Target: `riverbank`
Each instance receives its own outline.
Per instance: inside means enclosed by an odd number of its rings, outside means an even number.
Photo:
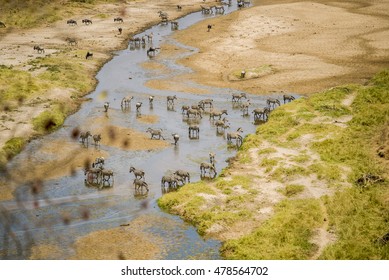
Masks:
[[[389,244],[384,240],[387,233],[386,213],[389,209],[389,186],[387,180],[389,173],[389,136],[387,128],[389,120],[389,71],[377,74],[367,86],[355,85],[339,86],[281,106],[272,112],[267,123],[259,126],[256,133],[245,138],[243,145],[228,167],[212,182],[203,181],[186,185],[177,192],[164,195],[158,200],[160,207],[183,218],[195,225],[201,235],[223,241],[222,256],[227,259],[389,259]]]

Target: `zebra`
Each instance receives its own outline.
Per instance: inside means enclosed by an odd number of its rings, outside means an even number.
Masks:
[[[151,109],[153,107],[153,103],[155,96],[151,95],[149,97],[149,105]]]
[[[91,137],[92,136],[90,132],[91,131],[86,131],[88,132],[81,132],[79,137],[83,145],[84,144],[85,146],[85,142],[88,146],[89,141],[89,137]]]
[[[191,107],[187,105],[183,105],[181,108],[182,114],[183,115],[187,113],[187,112],[190,108]]]
[[[173,174],[182,178],[185,184],[186,182],[190,183],[190,176],[189,172],[188,172],[184,170],[176,170]]]
[[[244,0],[240,2],[243,2],[243,6],[250,6],[251,5],[251,1],[249,0]]]
[[[207,7],[200,5],[201,9],[202,9],[202,13],[205,14],[212,14],[212,12],[213,14],[212,7]]]
[[[65,39],[68,43],[70,45],[76,45],[74,46],[78,45],[78,43],[76,39],[74,38],[69,38],[69,37]]]
[[[161,188],[165,189],[166,183],[168,184],[168,188],[176,188],[178,185],[178,180],[177,176],[173,175],[166,175],[162,177],[161,182]]]
[[[141,38],[137,37],[133,38],[130,38],[129,40],[130,44],[134,45],[136,47],[140,47],[141,43]]]
[[[96,134],[91,138],[93,138],[95,146],[100,146],[101,134]]]
[[[119,17],[115,17],[117,18],[114,18],[114,22],[118,22],[123,23],[123,18]]]
[[[108,186],[113,186],[114,180],[114,172],[112,170],[106,169],[102,169],[101,172],[101,182],[102,186],[105,186],[106,183],[108,183]],[[112,185],[110,182],[111,178],[112,180]]]
[[[162,135],[162,129],[153,129],[149,127],[146,131],[147,132],[148,132],[151,134],[151,138],[149,139],[152,139],[156,137],[158,137],[158,139],[161,139],[161,137],[164,141],[165,139]]]
[[[229,127],[228,122],[229,121],[225,118],[221,119],[223,120],[217,120],[215,123],[216,128],[218,133],[226,131],[224,130]]]
[[[151,34],[146,34],[143,36],[147,37],[148,42],[151,43],[153,40],[153,32],[149,33]]]
[[[108,112],[109,106],[109,102],[105,102],[104,105],[105,112]]]
[[[148,185],[144,180],[135,178],[133,182],[133,187],[134,185],[135,190],[138,190],[142,188],[146,188],[147,192],[149,191]]]
[[[200,111],[200,110],[204,111],[204,106],[203,104],[199,102],[196,106],[196,103],[195,105],[191,105],[191,109],[197,110]]]
[[[209,175],[210,173],[211,178],[214,178],[217,174],[215,166],[215,157],[216,155],[214,153],[210,152],[209,155],[209,163],[207,162],[202,162],[200,165],[200,176],[203,177],[205,176],[207,170],[209,170]],[[211,171],[213,175],[212,177],[211,175]]]
[[[72,26],[77,25],[77,21],[72,19],[68,20],[67,19],[67,24],[70,25],[74,25]]]
[[[189,134],[189,138],[192,139],[198,139],[199,137],[199,135],[200,129],[198,125],[190,125],[188,128]]]
[[[296,99],[295,98],[295,97],[291,95],[287,94],[286,94],[284,95],[283,96],[284,103],[285,105],[286,101],[290,102]]]
[[[174,145],[178,145],[177,144],[179,140],[179,135],[177,133],[173,133],[172,136],[173,136],[174,144]]]
[[[142,102],[137,102],[136,105],[136,110],[137,114],[140,114],[140,110],[142,105]]]
[[[36,45],[32,48],[35,50],[39,53],[45,53],[45,52],[44,48],[40,47],[39,45]]]
[[[238,148],[242,145],[243,139],[241,135],[239,134],[243,132],[243,131],[241,127],[239,127],[236,132],[228,132],[227,135],[227,143],[230,144],[231,144],[233,139],[237,140],[236,141],[236,145]]]
[[[86,170],[85,168],[84,174],[86,178],[85,179],[85,183],[92,184],[100,184],[101,174],[102,169],[100,168],[87,168]]]
[[[143,179],[141,178],[145,179],[145,172],[143,170],[134,168],[132,165],[129,170],[129,173],[134,173],[135,179]]]
[[[92,24],[92,20],[88,19],[83,19],[82,22],[83,23],[86,25]]]
[[[130,106],[131,100],[135,97],[131,96],[126,96],[128,97],[124,97],[121,102],[121,107],[125,107],[126,108]]]
[[[188,109],[186,113],[188,118],[189,118],[193,115],[196,119],[199,115],[200,118],[202,118],[201,112],[200,110],[189,108],[191,109]]]
[[[265,107],[261,109],[259,108],[254,109],[252,112],[254,115],[254,120],[255,122],[261,120],[266,121],[268,117],[270,110],[268,107]]]
[[[222,109],[224,110],[212,110],[210,113],[209,117],[210,121],[212,118],[214,121],[214,117],[217,116],[218,116],[220,120],[221,118],[221,117],[223,114],[228,115],[228,113],[226,109]]]
[[[168,14],[167,13],[162,11],[158,11],[159,15],[159,17],[163,18],[167,18],[168,16]]]
[[[152,57],[150,56],[155,56],[157,50],[161,48],[157,48],[149,47],[149,49],[147,51],[147,56]]]
[[[248,99],[247,98],[246,93],[241,93],[237,94],[232,94],[232,102],[240,102],[242,98]]]
[[[279,100],[274,98],[268,98],[266,102],[267,102],[268,107],[271,109],[273,108],[273,110],[276,106],[276,105],[280,106],[281,104]]]
[[[88,51],[85,57],[85,59],[92,58],[93,57],[93,53],[92,53]]]
[[[243,116],[248,116],[249,114],[248,109],[251,103],[250,104],[250,100],[247,100],[247,101],[241,104],[241,108]]]
[[[92,162],[92,167],[94,168],[98,168],[103,169],[105,162],[105,158],[103,157],[97,157],[93,163]]]
[[[222,14],[225,12],[225,11],[224,7],[220,5],[221,6],[215,6],[217,5],[213,6],[215,9],[215,14],[219,13]]]
[[[167,107],[169,108],[173,108],[174,106],[174,100],[177,99],[176,95],[172,96],[167,96]]]
[[[205,100],[201,100],[199,103],[199,105],[203,110],[206,106],[207,104],[209,108],[212,109],[213,107],[213,99],[203,99]]]
[[[171,30],[177,30],[179,25],[178,26],[178,21],[172,21],[170,22],[171,24]]]

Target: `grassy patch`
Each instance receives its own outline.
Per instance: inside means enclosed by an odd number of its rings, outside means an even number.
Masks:
[[[258,151],[258,155],[259,155],[269,154],[274,153],[278,151],[274,148],[270,147],[269,148],[261,149]]]
[[[246,151],[252,148],[255,148],[260,147],[261,143],[261,140],[254,134],[248,134],[244,139],[244,141],[241,147],[240,148],[241,151]]]
[[[80,59],[74,56],[73,52],[66,53],[65,51],[55,56],[48,56],[36,59],[30,62],[31,65],[40,68],[42,67],[48,69],[37,76],[37,78],[50,84],[54,87],[71,88],[80,93],[86,93],[92,90],[95,82],[93,76],[94,73],[91,73],[83,63],[81,63]]]
[[[252,217],[252,213],[247,208],[243,209],[239,206],[248,201],[252,201],[254,196],[258,193],[250,189],[251,179],[244,176],[235,176],[230,180],[219,178],[215,185],[216,188],[220,190],[220,193],[208,185],[203,181],[186,185],[178,192],[166,194],[158,200],[158,204],[161,208],[174,213],[179,214],[192,223],[197,227],[200,234],[205,234],[207,230],[215,224],[223,225],[229,225]],[[244,192],[232,189],[238,185]],[[225,201],[226,207],[222,206],[221,201]],[[224,198],[219,197],[222,192]]]
[[[281,191],[279,192],[288,197],[291,197],[296,195],[304,191],[305,187],[306,186],[296,184],[292,184],[290,185],[286,185],[285,188],[280,190]]]
[[[311,160],[311,157],[305,153],[300,153],[299,155],[295,156],[292,157],[292,160],[297,163],[305,163]]]
[[[27,99],[36,96],[41,92],[47,90],[49,84],[40,81],[27,72],[13,69],[10,67],[4,67],[0,67],[0,105],[4,106],[7,102],[11,101],[15,101],[19,103],[23,102]]]
[[[63,123],[65,119],[66,115],[65,113],[66,109],[64,109],[63,105],[54,105],[56,106],[52,106],[52,109],[44,111],[32,120],[33,128],[38,132],[43,134],[51,132],[59,128]]]
[[[257,130],[257,134],[262,136],[265,139],[271,142],[275,143],[279,143],[280,140],[279,137],[284,134],[292,128],[296,127],[300,123],[297,117],[292,112],[286,111],[283,107],[278,107],[273,111],[271,112],[270,117],[271,121],[266,123],[266,125],[259,126]]]
[[[252,233],[237,240],[230,240],[225,243],[221,250],[223,255],[228,259],[242,260],[249,259],[254,259],[258,260],[263,259],[300,259],[298,260],[308,259],[316,247],[310,241],[315,228],[319,227],[323,219],[319,202],[313,199],[291,201],[285,200],[276,206],[274,216],[268,220],[258,229]]]
[[[232,180],[226,180],[222,178],[218,178],[215,186],[220,189],[222,189],[226,187],[232,187],[238,185],[245,189],[249,189],[250,186],[252,182],[252,179],[248,176],[234,176],[233,175]]]
[[[354,87],[350,86],[351,87],[337,87],[329,90],[324,93],[315,94],[308,99],[308,104],[314,108],[317,111],[327,116],[334,117],[339,117],[343,115],[347,115],[350,114],[350,110],[345,106],[341,104],[342,100],[343,100],[352,92]]]
[[[388,202],[383,199],[388,189],[388,185],[364,190],[363,192],[354,188],[339,192],[333,196],[326,199],[326,206],[329,217],[330,225],[336,233],[337,238],[337,242],[328,246],[324,251],[320,258],[323,259],[360,259],[364,260],[375,259],[389,259],[389,244],[381,244],[376,241],[389,232],[388,226],[389,212],[389,207]]]
[[[267,173],[272,171],[274,167],[278,165],[280,162],[280,158],[263,158],[260,164],[261,167],[266,168],[265,172]]]
[[[310,174],[309,170],[303,167],[295,165],[293,165],[288,167],[282,166],[275,169],[271,176],[274,180],[281,182],[286,182],[290,180],[299,176],[306,176]]]
[[[311,172],[316,174],[318,179],[321,180],[325,180],[329,182],[333,181],[337,181],[341,180],[341,169],[336,165],[332,164],[314,163],[315,164],[311,164],[308,168]]]
[[[323,203],[326,210],[328,223],[336,237],[336,241],[327,246],[320,258],[325,259],[389,259],[389,242],[376,242],[388,233],[389,209],[389,185],[387,181],[370,184],[362,188],[356,184],[357,179],[366,174],[372,174],[386,178],[388,173],[381,159],[376,154],[376,140],[382,132],[382,128],[389,122],[389,71],[384,71],[376,76],[369,85],[337,87],[310,97],[300,99],[272,111],[268,122],[258,127],[256,134],[250,135],[248,147],[260,147],[260,143],[265,140],[276,146],[283,147],[291,142],[298,143],[301,136],[306,135],[307,148],[313,150],[320,158],[312,162],[306,151],[291,158],[296,165],[276,165],[276,159],[265,159],[262,163],[265,167],[274,169],[271,174],[271,179],[284,183],[286,187],[282,191],[288,198],[275,206],[275,213],[252,233],[236,240],[227,240],[222,249],[223,256],[228,259],[309,259],[318,249],[311,241],[315,230],[323,224]],[[219,190],[214,198],[217,202],[205,208],[192,209],[190,220],[201,226],[201,233],[216,224],[229,227],[239,219],[255,220],[249,214],[255,200],[249,184],[245,192],[239,192],[236,187],[238,178],[232,178],[231,182],[217,178],[215,187]],[[309,175],[316,175],[318,179],[326,181],[328,186],[342,186],[335,195],[317,199],[296,199],[292,197],[304,190],[304,186],[287,184],[293,178]],[[175,208],[182,210],[175,212],[187,217],[186,205],[196,192],[190,194],[185,192],[183,198],[175,200]],[[348,114],[353,117],[344,128],[333,125],[334,119]],[[276,147],[257,151],[260,156],[277,152]],[[345,170],[351,170],[347,180],[353,187],[344,188]],[[351,108],[343,105],[346,98],[351,97],[355,95]],[[245,152],[242,148],[238,153]]]
[[[9,160],[20,152],[24,147],[26,143],[25,139],[21,137],[16,137],[12,138],[5,143],[1,152],[1,154],[2,162],[5,162],[5,160]]]

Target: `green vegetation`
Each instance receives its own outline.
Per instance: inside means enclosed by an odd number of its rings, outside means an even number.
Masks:
[[[48,56],[36,59],[29,63],[35,68],[46,68],[46,71],[38,75],[36,79],[50,83],[51,87],[71,88],[80,93],[87,93],[93,89],[94,82],[93,73],[90,73],[85,65],[80,62],[75,56],[81,57],[81,51],[72,52],[63,52],[54,57],[52,56]]]
[[[306,186],[300,185],[290,184],[292,185],[287,185],[284,187],[286,188],[279,191],[284,195],[288,197],[291,197],[304,191],[305,187]]]
[[[50,110],[48,110],[43,112],[32,120],[33,126],[36,131],[40,133],[48,133],[53,131],[59,128],[63,123],[65,119],[66,115],[66,111],[65,106],[61,105],[56,105]]]
[[[11,158],[17,154],[24,148],[25,144],[26,143],[24,138],[20,137],[14,137],[7,141],[3,147],[3,148],[0,154],[2,159],[7,159]],[[0,161],[4,161],[2,160],[0,160]]]
[[[36,27],[41,25],[53,23],[60,20],[65,20],[71,17],[74,13],[74,9],[85,9],[85,11],[93,7],[93,5],[107,3],[121,3],[124,1],[118,0],[72,0],[68,1],[58,0],[33,0],[35,1],[21,0],[12,1],[8,0],[0,0],[0,7],[2,8],[1,19],[8,27],[29,28]]]
[[[252,233],[239,239],[226,241],[221,250],[224,256],[228,259],[242,260],[251,259],[299,259],[301,260],[308,259],[315,246],[310,241],[313,234],[313,229],[319,226],[323,218],[321,213],[320,204],[317,200],[311,199],[289,201],[285,200],[278,204],[275,210],[275,214],[260,227]]]
[[[27,72],[13,69],[9,67],[1,66],[0,69],[0,105],[4,106],[8,103],[12,101],[16,101],[17,103],[21,103],[28,98],[34,97],[38,95],[42,91],[46,90],[49,86],[45,83],[37,79]]]
[[[290,180],[296,177],[301,175],[305,176],[309,175],[309,171],[305,168],[297,165],[292,165],[294,166],[286,167],[282,166],[275,169],[273,173],[271,175],[274,180],[285,183]]]
[[[219,177],[216,181],[215,188],[202,181],[201,182],[188,184],[181,188],[180,191],[167,194],[159,199],[158,203],[161,208],[173,213],[180,214],[185,219],[192,222],[197,227],[199,234],[205,234],[213,225],[217,224],[222,226],[251,219],[253,213],[248,209],[241,209],[240,205],[244,204],[248,202],[253,202],[253,198],[258,193],[254,190],[250,190],[250,186],[253,180],[246,176],[235,176],[230,180],[225,180]],[[226,205],[225,207],[220,206],[220,201],[225,201]],[[208,208],[203,207],[206,204]]]
[[[187,207],[199,193],[192,187],[186,186],[176,193],[166,195],[159,200],[159,204],[162,208],[174,200],[174,206],[164,208],[174,213],[179,214],[195,224],[201,233],[217,224],[232,228],[239,222],[251,222],[253,226],[251,233],[237,239],[225,241],[221,251],[223,256],[228,259],[310,259],[318,250],[312,239],[317,228],[324,226],[324,217],[328,222],[329,228],[334,234],[334,243],[328,243],[319,259],[389,259],[389,243],[382,237],[389,233],[387,225],[389,218],[389,186],[387,180],[369,183],[365,185],[356,182],[366,174],[387,178],[387,163],[376,154],[378,138],[389,122],[389,70],[377,74],[367,86],[351,85],[333,88],[327,91],[315,94],[307,98],[301,98],[278,108],[272,112],[267,123],[259,126],[256,133],[246,137],[237,157],[248,161],[250,148],[259,148],[258,155],[262,157],[260,166],[267,168],[266,178],[284,183],[285,187],[278,190],[288,198],[274,206],[274,214],[262,223],[255,219],[255,212],[262,208],[253,206],[261,193],[256,188],[252,180],[243,180],[239,177],[219,178],[209,183],[201,182],[202,188],[215,190],[212,200],[199,202],[188,214]],[[335,193],[319,198],[297,199],[296,195],[304,191],[305,187],[297,184],[287,183],[294,179],[312,175],[322,181],[328,190]],[[266,156],[289,148],[300,153],[283,158]],[[344,116],[350,116],[351,121],[341,126],[336,125],[335,120]],[[261,144],[265,141],[271,143],[275,148],[261,149]],[[319,156],[311,159],[309,150]],[[238,171],[232,166],[227,174]],[[300,142],[301,136],[306,138],[303,146]],[[241,186],[238,193],[236,185]],[[185,188],[191,188],[190,194]]]
[[[388,233],[388,227],[389,209],[388,200],[384,199],[387,194],[388,188],[387,184],[379,184],[361,192],[359,189],[355,188],[340,191],[331,197],[326,199],[326,207],[329,215],[330,227],[336,232],[337,242],[328,246],[324,251],[320,258],[323,259],[362,259],[366,260],[373,259],[389,259],[389,244],[381,243],[378,240]]]

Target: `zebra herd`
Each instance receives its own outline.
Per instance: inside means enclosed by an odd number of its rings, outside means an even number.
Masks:
[[[86,166],[86,167],[84,171],[85,178],[84,180],[87,185],[98,186],[101,190],[101,188],[109,186],[113,186],[114,182],[114,174],[113,170],[104,168],[105,163],[105,159],[102,157],[97,157],[91,166]]]
[[[89,139],[90,137],[93,139],[94,143],[95,146],[98,147],[100,146],[101,136],[101,134],[96,134],[92,135],[90,131],[85,131],[87,132],[81,132],[79,136],[79,139],[83,146],[88,147],[89,145]]]
[[[228,146],[233,146],[239,149],[243,142],[243,130],[240,126],[237,130],[227,131],[230,127],[230,123],[227,118],[228,114],[228,110],[215,108],[213,99],[207,99],[203,99],[192,105],[182,105],[181,110],[183,121],[188,122],[188,136],[190,140],[200,138],[200,127],[197,123],[202,119],[204,114],[208,114],[210,122],[215,125],[217,134],[225,136]],[[91,168],[85,169],[85,182],[92,185],[105,186],[113,186],[113,172],[109,170],[105,170],[100,162],[96,159]],[[163,176],[161,180],[161,185],[162,193],[175,190],[190,181],[190,176],[188,172],[183,170],[176,170],[175,172]],[[261,108],[254,108],[252,112],[255,124],[267,121],[271,111],[282,104],[278,98],[267,98],[265,107]],[[133,186],[137,194],[146,194],[149,190],[149,186],[145,179],[145,171],[130,167],[129,172],[134,174]],[[199,167],[200,171],[200,178],[208,178],[212,179],[216,177],[217,173],[215,165],[215,154],[209,152],[209,162],[201,162]],[[247,116],[249,111],[250,101],[245,93],[233,94],[231,97],[232,106],[238,106],[242,112],[242,116]],[[101,138],[100,134],[93,135],[88,131],[80,133],[80,142],[87,147],[90,136],[94,140],[95,146],[99,145]],[[150,139],[161,140],[165,140],[163,133],[163,129],[148,127],[146,132],[150,134]],[[167,110],[174,111],[175,101],[178,99],[176,95],[166,96],[166,102]],[[133,96],[124,96],[120,104],[123,109],[131,107],[131,103],[134,98]],[[285,93],[282,97],[284,104],[293,101],[295,97]],[[171,133],[175,145],[178,145],[180,137],[177,133]],[[136,102],[135,106],[138,115],[140,112],[143,102]],[[152,108],[155,96],[150,95],[148,98],[150,108]],[[108,112],[109,106],[109,102],[104,102],[104,111]]]
[[[76,38],[72,37],[66,37],[65,40],[69,46],[78,46],[78,42]],[[38,45],[34,45],[33,50],[36,50],[38,54],[44,54],[45,50],[42,46]],[[77,20],[73,19],[66,20],[66,24],[70,26],[78,26]],[[81,22],[87,26],[93,24],[93,20],[86,18],[82,19]],[[89,59],[93,57],[93,53],[87,51],[86,56],[85,54],[85,59]],[[123,23],[123,19],[121,17],[117,17],[112,21],[116,22]],[[123,32],[121,27],[118,28],[119,32],[119,35]],[[4,23],[0,22],[0,27],[6,27]]]

